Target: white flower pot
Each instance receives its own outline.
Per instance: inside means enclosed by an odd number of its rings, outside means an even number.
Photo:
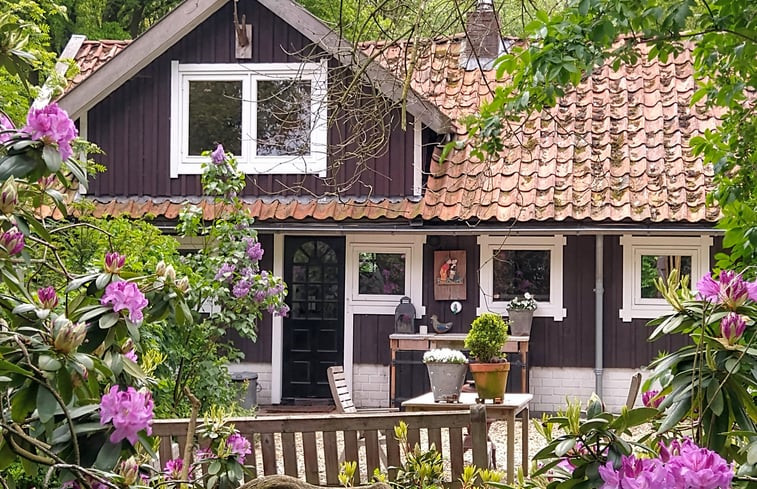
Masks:
[[[463,364],[442,362],[430,362],[426,364],[428,370],[430,382],[435,402],[457,402],[464,382],[467,369],[467,364]]]

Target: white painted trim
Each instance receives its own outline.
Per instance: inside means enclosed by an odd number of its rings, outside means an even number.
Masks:
[[[693,237],[660,237],[636,236],[625,234],[620,237],[620,243],[623,250],[623,307],[619,311],[619,317],[625,322],[630,322],[634,319],[652,319],[672,312],[672,307],[663,299],[641,298],[641,255],[656,255],[691,256],[692,261],[691,265],[692,275],[690,282],[693,291],[697,280],[710,271],[709,261],[710,249],[713,243],[712,236],[704,235]]]
[[[74,60],[81,46],[86,39],[86,36],[73,34],[69,40],[58,58],[54,70],[60,76],[64,78],[69,66],[68,60]],[[58,85],[48,78],[43,85],[40,90],[32,105],[35,109],[40,109],[49,104],[53,96],[54,88]],[[78,117],[80,119],[85,115],[82,115]],[[83,135],[82,139],[87,139]]]
[[[363,295],[359,294],[358,282],[359,278],[358,269],[358,256],[360,252],[393,252],[406,254],[405,296],[409,296],[416,309],[416,317],[421,318],[425,313],[425,308],[422,304],[423,262],[423,244],[426,235],[411,235],[399,234],[346,234],[345,279],[345,301],[348,305],[346,311],[350,310],[354,314],[370,314],[393,315],[402,295]]]
[[[348,300],[345,300],[344,311],[344,328],[343,365],[346,381],[351,392],[352,392],[353,380],[354,336],[354,317]],[[345,266],[345,281],[347,276]]]
[[[491,258],[494,251],[503,250],[544,250],[550,252],[550,298],[549,302],[540,301],[534,315],[538,317],[551,317],[556,321],[562,321],[568,313],[563,306],[563,286],[565,278],[563,271],[563,251],[566,241],[564,235],[558,234],[553,236],[508,236],[480,235],[477,240],[480,247],[480,279],[479,283],[480,299],[477,315],[487,312],[494,312],[507,316],[506,301],[492,301],[493,289],[493,263]]]
[[[422,176],[423,162],[422,139],[422,131],[423,127],[421,122],[417,118],[413,122],[414,135],[413,146],[414,144],[413,176],[413,196],[422,196]]]
[[[272,354],[271,358],[272,366],[271,395],[271,404],[280,404],[282,397],[283,367],[283,319],[280,315],[276,314],[272,316]],[[284,235],[280,233],[273,234],[273,274],[283,278],[284,268]]]
[[[189,138],[188,128],[189,82],[194,81],[240,81],[242,86],[242,134],[241,155],[236,155],[239,169],[248,174],[317,174],[324,178],[327,172],[328,72],[328,61],[324,59],[317,63],[231,63],[180,64],[175,60],[171,62],[171,84],[172,88],[171,113],[171,179],[183,174],[202,174],[202,164],[207,161],[207,157],[188,154]],[[263,80],[290,80],[294,79],[311,81],[311,106],[310,153],[304,156],[257,156],[256,151],[257,117],[254,109],[257,105],[257,82]]]

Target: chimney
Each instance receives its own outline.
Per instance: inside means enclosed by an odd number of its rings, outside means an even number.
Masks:
[[[462,44],[460,58],[460,66],[467,71],[478,69],[489,70],[493,68],[493,64],[497,57],[506,50],[500,32],[498,16],[493,4],[493,0],[478,0],[476,9],[468,14],[465,29],[467,35]]]

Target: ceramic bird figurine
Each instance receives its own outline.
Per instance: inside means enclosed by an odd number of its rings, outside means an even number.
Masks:
[[[438,321],[437,315],[431,315],[431,322],[433,330],[437,333],[445,333],[451,330],[453,322],[442,323]]]

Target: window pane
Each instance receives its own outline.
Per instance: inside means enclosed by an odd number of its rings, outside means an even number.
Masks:
[[[685,275],[691,276],[691,256],[657,255],[642,255],[641,260],[641,298],[663,298],[655,286],[654,281],[657,277],[667,278],[671,270],[675,269],[679,270],[681,277]]]
[[[359,255],[359,294],[405,295],[405,254],[395,253],[365,253],[361,252]]]
[[[516,296],[521,296],[527,292],[531,293],[537,301],[550,301],[550,252],[545,250],[502,250],[494,253],[493,260],[494,277],[493,278],[493,301],[508,301]]]
[[[189,112],[188,116],[189,138],[189,155],[199,155],[204,151],[208,150],[212,151],[219,143],[223,145],[225,150],[231,152],[237,156],[241,154],[242,120],[242,81],[189,81]]]
[[[292,155],[306,155],[310,153],[311,127],[311,104],[310,97],[311,91],[310,80],[287,80],[283,81],[257,81],[258,96],[257,113],[257,155],[263,156]]]

